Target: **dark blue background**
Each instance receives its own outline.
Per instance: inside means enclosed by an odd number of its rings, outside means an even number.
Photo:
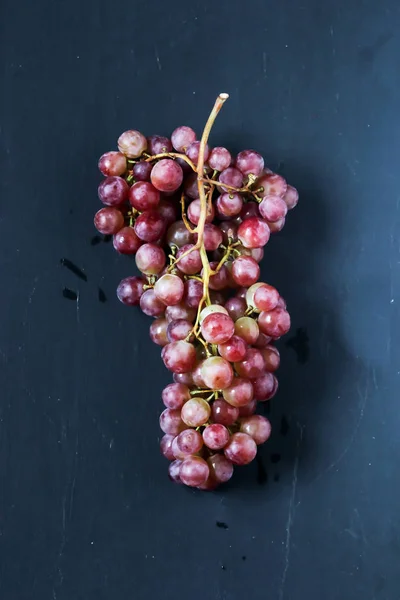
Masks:
[[[0,10],[1,36],[1,160],[0,265],[2,274],[0,368],[0,595],[3,600],[86,600],[198,598],[238,600],[245,595],[252,600],[398,600],[400,596],[399,430],[400,154],[400,8],[397,1],[256,0],[112,2],[99,1],[3,0]],[[118,303],[114,291],[120,279],[134,272],[134,262],[116,255],[110,244],[91,245],[93,213],[99,208],[97,156],[114,147],[119,134],[129,127],[167,135],[179,124],[189,124],[200,132],[218,92],[230,92],[230,99],[219,116],[210,142],[237,150],[253,146],[301,192],[301,203],[289,216],[285,230],[267,245],[262,275],[285,295],[292,315],[296,350],[282,342],[281,388],[270,414],[275,433],[261,452],[262,461],[238,470],[232,483],[213,495],[185,490],[168,482],[166,461],[158,454],[160,391],[170,378],[148,336],[149,318]],[[89,281],[81,281],[59,264],[65,256],[84,269]],[[79,292],[79,303],[62,298],[64,286]],[[308,335],[309,360],[297,362],[303,355]],[[105,291],[107,303],[98,301],[98,286]],[[217,528],[216,521],[227,523],[228,529]]]

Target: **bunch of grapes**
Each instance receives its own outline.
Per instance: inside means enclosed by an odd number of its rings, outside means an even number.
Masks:
[[[99,159],[99,169],[105,177],[98,189],[99,197],[105,206],[96,213],[94,221],[98,232],[113,235],[114,247],[120,254],[133,254],[141,276],[130,276],[121,281],[117,290],[118,300],[129,306],[139,306],[145,314],[153,318],[150,328],[150,338],[162,348],[161,356],[166,368],[173,373],[173,381],[161,393],[165,407],[160,417],[162,454],[170,461],[169,476],[173,481],[201,489],[211,490],[232,477],[234,465],[246,465],[256,457],[257,447],[269,438],[272,429],[267,418],[256,413],[257,403],[269,401],[277,392],[278,384],[275,374],[280,362],[279,352],[272,343],[290,330],[290,318],[285,301],[273,286],[259,281],[261,260],[270,234],[282,230],[288,210],[297,205],[298,193],[282,177],[265,167],[263,157],[255,150],[244,150],[235,157],[224,147],[210,148],[207,143],[210,129],[227,95],[222,93],[217,99],[200,142],[191,127],[181,126],[174,130],[170,138],[154,135],[147,138],[138,131],[126,131],[118,138],[118,151],[107,152]]]

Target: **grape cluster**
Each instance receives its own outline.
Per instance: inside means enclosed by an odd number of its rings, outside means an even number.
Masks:
[[[120,254],[133,254],[141,276],[130,276],[121,281],[117,290],[119,301],[130,306],[139,305],[144,313],[153,318],[150,328],[150,338],[162,348],[161,356],[165,365],[173,374],[173,381],[161,393],[165,407],[160,417],[162,454],[170,461],[169,476],[173,481],[208,491],[231,479],[235,465],[246,465],[256,457],[257,447],[269,438],[272,429],[267,418],[256,413],[257,403],[269,401],[276,393],[278,384],[275,374],[281,358],[273,342],[289,331],[290,320],[285,301],[273,286],[259,281],[261,262],[270,234],[282,230],[288,210],[297,205],[298,193],[282,177],[266,168],[262,156],[254,150],[244,150],[235,157],[224,147],[210,148],[207,144],[210,127],[226,95],[218,97],[200,142],[191,127],[181,126],[174,130],[170,138],[154,135],[147,138],[138,131],[126,131],[118,138],[118,151],[107,152],[99,159],[99,169],[105,177],[98,189],[99,198],[105,206],[95,214],[94,224],[99,232],[113,236],[114,247]]]

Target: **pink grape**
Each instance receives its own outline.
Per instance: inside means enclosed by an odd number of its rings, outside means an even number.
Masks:
[[[209,290],[222,290],[229,286],[230,280],[230,274],[226,266],[223,264],[215,274],[210,276],[209,281]],[[218,267],[218,262],[212,260],[209,264],[211,269],[214,270]]]
[[[188,457],[188,453],[182,451],[178,446],[178,436],[176,436],[172,442],[171,447],[171,452],[173,455],[175,459],[183,460]]]
[[[257,453],[257,447],[255,441],[246,433],[239,432],[232,435],[227,445],[224,449],[225,456],[233,463],[237,465],[245,465],[250,463],[255,457]]]
[[[223,241],[223,235],[219,227],[212,224],[206,223],[204,228],[203,241],[205,248],[208,252],[217,250]],[[195,234],[195,240],[197,243],[198,236],[199,235]]]
[[[162,392],[162,399],[164,404],[167,408],[176,409],[181,409],[183,405],[186,401],[190,399],[190,391],[188,386],[182,383],[171,383],[164,388]]]
[[[225,302],[225,307],[228,312],[229,316],[235,321],[244,315],[247,308],[246,302],[242,298],[232,297]]]
[[[264,189],[258,194],[263,197],[273,194],[283,197],[287,190],[287,184],[284,178],[277,174],[272,173],[270,174],[263,175],[255,182],[254,186],[257,190],[260,186]]]
[[[228,427],[234,424],[237,420],[239,416],[239,409],[231,405],[222,399],[218,399],[213,402],[212,407],[212,418],[214,422],[222,424]]]
[[[289,185],[288,185],[285,193],[283,197],[288,209],[290,210],[294,208],[297,204],[298,203],[299,195],[297,189]]]
[[[243,205],[243,199],[241,195],[235,192],[229,193],[224,193],[216,199],[216,204],[217,212],[221,219],[229,219],[237,215],[241,212]]]
[[[242,286],[247,287],[255,283],[258,279],[260,275],[260,268],[258,264],[252,257],[248,256],[240,256],[234,260],[232,264],[232,276],[234,280],[238,285]]]
[[[117,290],[117,296],[120,301],[124,304],[130,306],[138,306],[142,295],[144,291],[143,287],[146,283],[144,279],[136,276],[128,277],[122,280],[119,284]]]
[[[181,411],[167,408],[160,414],[160,427],[163,432],[167,434],[177,435],[184,428],[184,424],[181,418]]]
[[[247,291],[248,291],[247,288],[242,287],[237,290],[235,297],[245,300],[246,299]]]
[[[192,376],[193,381],[194,385],[198,388],[207,388],[207,387],[202,376],[202,371],[201,373],[202,366],[204,361],[202,359],[196,366],[193,371]]]
[[[142,161],[138,161],[133,167],[132,171],[135,181],[150,181],[150,175],[152,168],[151,162]]]
[[[197,308],[199,304],[203,294],[203,283],[195,279],[188,279],[184,284],[184,301],[185,305],[191,308]]]
[[[135,225],[134,227],[136,235],[142,240],[146,242],[154,242],[160,238],[165,229],[165,223],[161,215],[155,210],[146,210],[139,215],[136,219]]]
[[[245,316],[238,319],[235,323],[235,334],[240,337],[248,344],[252,345],[257,341],[259,334],[259,329],[258,325],[256,321],[250,317]]]
[[[233,167],[229,167],[221,172],[219,176],[219,181],[225,185],[230,186],[227,188],[221,186],[224,191],[229,192],[229,188],[230,187],[241,188],[243,184],[243,174],[237,169]]]
[[[147,138],[147,148],[149,154],[154,155],[171,152],[173,148],[171,140],[163,136],[156,135],[152,135]]]
[[[259,401],[265,401],[271,398],[271,394],[274,392],[275,386],[275,379],[271,372],[265,372],[265,373],[253,380],[254,398]]]
[[[226,301],[226,297],[224,293],[224,291],[217,291],[210,288],[210,300],[214,305],[218,305],[222,306],[224,305]]]
[[[245,356],[243,360],[234,364],[236,371],[240,377],[249,378],[253,379],[259,377],[263,374],[265,368],[265,364],[264,359],[260,350],[253,348],[248,348]]]
[[[124,254],[136,254],[136,253],[143,243],[141,239],[139,239],[132,227],[128,226],[121,229],[114,235],[113,240],[113,246],[119,253]]]
[[[248,307],[255,308],[254,299],[255,294],[257,290],[265,285],[268,285],[261,282],[257,282],[249,287],[246,291],[245,295],[245,299]]]
[[[187,148],[185,152],[185,153],[192,162],[196,165],[198,164],[198,160],[200,151],[200,141],[193,141]],[[209,147],[206,143],[204,154],[204,161],[207,161],[208,158],[210,153]]]
[[[116,234],[124,225],[124,217],[122,213],[117,209],[113,207],[106,207],[99,210],[95,215],[94,220],[94,224],[97,230],[101,233],[105,235],[109,235]]]
[[[98,163],[98,167],[102,174],[106,176],[120,176],[124,174],[127,168],[127,163],[126,158],[121,152],[111,151],[106,153],[101,156]]]
[[[228,314],[226,309],[222,306],[217,304],[212,304],[202,309],[199,321],[201,325],[203,321],[208,315],[215,313],[221,313],[226,315]]]
[[[245,220],[239,225],[238,232],[238,237],[242,244],[247,248],[257,248],[265,246],[269,239],[270,235],[269,227],[265,221],[257,217],[250,217]]]
[[[160,442],[160,448],[162,453],[164,457],[171,461],[174,460],[174,455],[172,451],[172,443],[175,438],[175,436],[170,434],[165,434],[162,438]]]
[[[239,419],[245,417],[252,415],[256,412],[257,405],[257,401],[254,397],[249,403],[243,406],[239,407]]]
[[[163,347],[161,355],[166,368],[175,373],[184,373],[192,370],[196,362],[196,352],[194,346],[187,342],[181,340],[179,341],[172,342]]]
[[[200,451],[203,446],[203,439],[201,434],[197,431],[193,429],[184,429],[177,437],[177,445],[180,451],[186,454],[195,454]]]
[[[201,204],[199,199],[195,199],[188,205],[187,215],[190,221],[195,225],[197,225],[199,221],[201,212]],[[211,210],[209,210],[209,206],[207,204],[206,223],[210,223],[213,221],[215,214],[215,210],[213,205],[211,205]]]
[[[235,377],[232,381],[230,386],[223,390],[223,397],[225,401],[233,406],[238,408],[247,404],[252,400],[253,396],[253,387],[251,381],[247,379],[240,377]]]
[[[261,312],[258,318],[258,324],[261,331],[275,339],[280,337],[289,331],[291,323],[289,313],[284,309],[278,307],[271,311],[265,311]]]
[[[207,461],[210,471],[210,475],[219,483],[224,483],[230,480],[233,474],[233,470],[234,470],[232,462],[226,458],[223,454],[219,454],[217,453],[208,458]]]
[[[184,284],[181,278],[176,275],[170,274],[165,274],[158,279],[154,286],[154,293],[163,303],[169,306],[179,304],[183,298],[184,288]]]
[[[155,208],[157,207],[160,201],[160,193],[150,182],[144,181],[139,181],[130,188],[129,195],[129,199],[130,203],[133,207],[139,211],[144,211]]]
[[[162,192],[174,192],[179,188],[183,180],[183,172],[181,167],[178,163],[171,159],[162,159],[154,165],[151,174],[151,182],[155,188]]]
[[[123,178],[116,176],[111,176],[104,179],[100,184],[98,188],[98,195],[103,204],[110,206],[119,206],[127,200],[129,192],[129,186]]]
[[[222,171],[226,169],[230,166],[232,158],[231,154],[226,148],[222,147],[216,147],[211,150],[208,160],[208,165],[214,170],[218,171]]]
[[[228,443],[230,435],[228,429],[224,425],[215,423],[209,425],[205,427],[202,434],[204,443],[207,447],[213,450],[217,450],[221,449]]]
[[[253,150],[244,150],[238,154],[235,163],[236,168],[244,175],[246,176],[251,174],[257,177],[262,173],[264,166],[264,159],[260,154]]]
[[[167,231],[166,240],[169,246],[176,246],[179,248],[185,245],[190,244],[193,240],[193,236],[188,230],[185,225],[183,221],[176,221],[175,223],[171,224]]]
[[[267,371],[271,372],[275,372],[279,368],[280,362],[280,354],[276,347],[271,345],[267,345],[262,351]]]
[[[186,485],[192,487],[197,487],[205,483],[209,476],[209,468],[207,462],[203,458],[195,456],[190,456],[183,461],[179,471],[180,480]]]
[[[254,439],[255,443],[258,445],[262,444],[266,442],[270,436],[271,432],[271,425],[268,419],[260,415],[253,415],[248,417],[241,420],[240,431],[250,436]]]
[[[263,199],[259,206],[259,210],[261,215],[269,222],[276,222],[285,217],[287,213],[287,206],[284,199],[279,196],[275,195],[268,195],[263,197]]]
[[[193,325],[190,321],[183,319],[179,319],[168,323],[167,334],[167,339],[171,342],[181,340],[185,340],[193,330]],[[189,341],[193,341],[194,336],[192,335]]]
[[[175,264],[179,270],[187,275],[193,275],[199,272],[202,267],[202,263],[200,254],[199,250],[195,249],[193,250],[195,244],[186,244],[180,248],[177,254],[177,259],[180,259],[181,256],[190,250],[190,252]]]
[[[118,147],[119,151],[129,158],[136,158],[140,156],[147,148],[147,141],[145,137],[139,132],[135,130],[128,130],[121,134],[118,140]]]
[[[183,303],[181,303],[176,305],[168,306],[165,311],[166,318],[170,321],[175,321],[183,319],[185,320],[192,321],[195,319],[196,314],[196,310],[187,306]]]
[[[181,417],[184,423],[185,423],[191,427],[196,427],[204,425],[208,420],[210,416],[211,412],[210,406],[204,399],[199,397],[195,397],[187,401],[183,406],[181,410]]]
[[[196,133],[190,127],[184,126],[180,126],[174,130],[171,136],[171,141],[174,148],[179,152],[185,152],[186,148],[192,143],[196,140]]]
[[[150,337],[152,341],[158,345],[163,346],[168,345],[169,341],[167,334],[168,321],[164,318],[159,318],[154,320],[150,326]]]
[[[147,275],[155,275],[161,272],[165,265],[166,261],[166,257],[163,250],[154,244],[147,243],[149,244],[143,244],[137,251],[135,259],[138,269],[143,273]]]
[[[201,369],[201,373],[205,383],[208,388],[214,390],[222,390],[230,386],[233,378],[233,370],[231,364],[221,357],[215,356],[208,358],[204,361]]]
[[[270,229],[271,234],[274,233],[276,233],[282,230],[285,224],[285,218],[281,218],[275,222],[269,221],[267,221],[267,223]]]
[[[277,290],[273,287],[267,284],[264,284],[255,290],[253,303],[255,307],[261,311],[269,311],[274,309],[278,304],[279,298],[279,294]]]
[[[170,464],[168,468],[168,473],[169,477],[172,481],[176,483],[181,484],[182,482],[180,478],[180,469],[182,464],[182,460],[175,460],[170,463]]]
[[[243,360],[247,350],[247,346],[244,340],[236,335],[234,335],[226,342],[218,345],[218,350],[220,355],[226,360],[230,362],[238,362]]]
[[[223,344],[229,341],[233,335],[235,330],[235,325],[231,318],[226,314],[215,312],[217,313],[210,314],[202,321],[201,328],[202,335],[205,341],[211,344]]]
[[[157,299],[152,289],[147,289],[142,295],[140,299],[140,308],[146,315],[154,317],[158,317],[164,314],[165,305],[161,301]]]

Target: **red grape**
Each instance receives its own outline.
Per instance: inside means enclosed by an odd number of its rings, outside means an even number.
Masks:
[[[164,251],[159,247],[154,244],[147,243],[149,244],[143,244],[137,251],[135,259],[138,269],[143,273],[147,275],[152,275],[160,273],[164,267],[166,262],[166,257]]]
[[[187,320],[189,321],[193,321],[196,315],[196,310],[187,306],[183,303],[180,304],[168,306],[165,311],[166,318],[170,321],[175,321],[181,319]]]
[[[174,130],[171,136],[171,141],[174,148],[179,152],[184,152],[188,146],[196,140],[196,133],[190,127],[184,126],[180,126]]]
[[[165,305],[161,301],[157,299],[152,289],[149,289],[144,292],[140,298],[140,308],[146,315],[154,317],[158,317],[164,314]]]
[[[185,153],[192,162],[196,165],[197,165],[199,156],[200,148],[200,141],[193,141],[187,148],[185,152]],[[208,159],[210,151],[208,146],[206,143],[204,154],[204,162]]]
[[[288,185],[285,193],[283,197],[288,209],[290,210],[294,208],[297,204],[298,203],[299,195],[297,189],[289,185]]]
[[[192,370],[196,362],[196,352],[194,346],[187,342],[181,340],[179,341],[172,342],[163,347],[161,355],[166,368],[175,373],[184,373]]]
[[[271,431],[271,425],[267,418],[260,415],[253,415],[246,418],[241,419],[240,431],[252,437],[257,445],[263,444],[270,437]]]
[[[128,130],[121,134],[118,140],[118,145],[119,151],[129,158],[136,158],[140,156],[147,148],[147,141],[145,137],[139,132],[135,130]]]
[[[188,307],[193,308],[197,308],[202,297],[203,293],[203,283],[195,279],[188,279],[184,284],[184,302]]]
[[[184,291],[184,285],[182,279],[176,275],[170,274],[165,274],[158,279],[154,286],[155,295],[167,306],[179,304],[182,299]]]
[[[220,454],[215,454],[207,459],[210,471],[210,475],[219,483],[223,483],[229,481],[233,474],[233,465],[231,461],[227,459],[224,455]]]
[[[229,167],[221,172],[219,176],[219,180],[220,182],[229,186],[228,188],[221,186],[224,191],[229,192],[229,188],[229,187],[240,188],[242,187],[243,183],[243,174],[237,169],[233,167]]]
[[[243,199],[240,194],[235,192],[229,193],[224,193],[217,198],[216,202],[217,212],[221,219],[229,219],[234,216],[238,215],[241,211],[243,206]]]
[[[179,319],[177,320],[169,322],[167,332],[167,337],[170,342],[181,340],[185,340],[193,330],[193,325],[190,321],[183,319]],[[189,341],[192,341],[193,336],[192,335]]]
[[[152,135],[147,138],[147,149],[149,154],[154,155],[171,152],[173,148],[171,140],[163,136],[156,135]]]
[[[208,163],[210,167],[214,170],[218,171],[222,171],[226,169],[230,166],[232,158],[231,154],[226,148],[222,147],[216,147],[212,149],[208,159]]]
[[[257,341],[259,334],[259,328],[257,322],[253,318],[244,316],[238,319],[235,323],[235,334],[240,337],[248,344],[253,344]]]
[[[174,455],[172,451],[172,445],[173,441],[175,438],[175,436],[170,434],[165,434],[162,438],[160,442],[160,448],[162,453],[164,457],[171,461],[174,460]]]
[[[235,321],[239,318],[243,316],[246,312],[247,306],[246,302],[242,299],[237,297],[232,297],[225,302],[225,307],[228,312],[229,316]]]
[[[226,342],[218,345],[218,350],[220,355],[225,359],[230,362],[238,362],[243,360],[247,350],[247,346],[244,340],[236,335],[234,335]]]
[[[269,239],[270,235],[270,231],[266,222],[258,217],[249,217],[239,225],[238,232],[238,237],[242,244],[247,248],[257,248],[265,246]]]
[[[247,287],[255,283],[258,279],[260,275],[260,268],[258,264],[252,257],[248,256],[240,256],[234,260],[232,264],[232,276],[234,280],[238,285],[242,286]]]
[[[172,199],[168,199],[162,198],[159,203],[157,207],[157,211],[163,219],[166,227],[168,227],[176,221],[178,211],[176,205]]]
[[[276,347],[271,345],[267,345],[266,347],[262,349],[262,352],[264,359],[267,371],[271,372],[275,372],[279,368],[280,362],[280,356],[279,352]]]
[[[129,199],[130,203],[133,207],[139,211],[144,211],[155,208],[158,206],[160,199],[160,192],[150,183],[146,181],[139,181],[130,188],[129,195]]]
[[[201,374],[206,385],[209,389],[216,390],[222,390],[230,386],[233,378],[233,369],[229,362],[221,357],[214,356],[204,360],[201,369]]]
[[[112,207],[106,207],[99,210],[95,215],[94,220],[94,224],[97,230],[101,233],[105,235],[111,235],[117,233],[124,225],[124,217],[122,213],[117,209]]]
[[[184,428],[184,424],[181,418],[181,411],[167,408],[160,414],[160,428],[164,433],[172,435],[176,435]]]
[[[114,176],[110,176],[103,180],[98,187],[98,194],[101,201],[105,204],[111,206],[118,206],[127,200],[129,192],[129,187],[125,180],[120,177]]]
[[[253,150],[244,150],[238,154],[235,163],[236,168],[245,176],[251,174],[257,177],[262,173],[264,166],[264,159],[260,154]]]
[[[263,199],[259,206],[259,211],[263,218],[264,218],[269,222],[276,222],[282,219],[286,216],[287,212],[287,206],[283,198],[279,196],[275,195],[266,195]]]
[[[200,217],[201,209],[201,204],[199,199],[195,199],[188,205],[187,215],[189,219],[193,224],[197,225],[199,221]],[[210,223],[213,221],[215,214],[214,206],[212,205],[210,211],[207,205],[207,210],[206,223]]]
[[[134,177],[136,181],[149,181],[152,168],[152,166],[150,162],[142,161],[140,161],[134,165],[132,171]]]
[[[188,425],[192,427],[196,427],[204,425],[208,420],[210,416],[211,412],[210,406],[204,399],[199,397],[195,397],[187,401],[183,406],[181,410],[181,417],[184,422]]]
[[[155,188],[162,192],[173,192],[179,188],[182,183],[183,177],[183,172],[181,166],[172,159],[163,159],[155,164],[151,172],[151,181]]]
[[[156,318],[150,326],[150,337],[152,341],[158,345],[163,346],[168,345],[169,341],[167,334],[168,321],[164,318]]]
[[[197,487],[205,483],[209,476],[209,468],[207,462],[203,458],[195,456],[190,456],[183,461],[179,473],[180,479],[185,485],[193,487]]]
[[[279,294],[277,290],[273,287],[267,284],[263,284],[255,290],[254,297],[254,306],[258,309],[262,311],[268,311],[273,310],[277,306],[279,299]]]
[[[136,218],[136,220],[134,228],[137,235],[140,239],[146,242],[153,242],[157,241],[165,230],[165,223],[161,215],[155,210],[146,210]]]
[[[185,454],[195,454],[200,451],[203,445],[203,441],[202,436],[199,432],[193,429],[184,429],[177,437],[177,446],[180,451]]]
[[[113,246],[119,253],[124,254],[136,254],[136,253],[143,243],[141,239],[139,239],[135,232],[133,228],[128,226],[121,229],[114,235],[113,240]]]
[[[162,395],[162,399],[164,404],[167,408],[176,409],[181,409],[183,405],[186,401],[190,399],[190,391],[188,386],[182,383],[173,383],[166,386],[163,390]]]
[[[145,280],[136,276],[123,279],[119,284],[117,290],[117,296],[120,301],[124,304],[131,306],[138,306],[143,292],[143,287],[145,284]]]
[[[239,410],[235,407],[228,403],[222,399],[218,399],[213,402],[212,407],[212,417],[214,422],[222,424],[228,427],[235,423],[239,416]]]
[[[166,238],[167,243],[171,246],[176,246],[179,248],[185,245],[190,244],[193,240],[193,236],[188,230],[185,225],[183,221],[176,221],[175,223],[171,224],[167,231]]]
[[[207,447],[213,450],[217,450],[221,449],[228,443],[230,435],[228,429],[224,425],[215,423],[216,424],[211,424],[205,427],[202,434],[204,443]]]
[[[180,468],[182,464],[182,460],[175,460],[170,463],[170,464],[168,468],[168,474],[170,479],[175,483],[181,484],[182,482],[180,478]]]
[[[195,244],[186,244],[180,248],[177,254],[177,259],[179,259],[176,264],[176,265],[179,270],[187,275],[193,275],[199,272],[202,266],[201,256],[199,250],[195,249],[193,250]],[[181,260],[180,257],[188,252]]]
[[[235,330],[235,324],[229,316],[219,312],[214,313],[210,314],[202,321],[201,330],[202,335],[206,342],[213,344],[223,344],[229,341],[233,335]]]
[[[111,151],[106,153],[101,156],[98,163],[98,167],[102,174],[106,176],[120,176],[124,174],[127,168],[127,163],[126,158],[121,152]]]
[[[271,394],[274,392],[275,386],[275,379],[271,372],[265,372],[265,373],[253,380],[254,398],[259,401],[265,401],[271,398]]]
[[[261,331],[275,339],[280,337],[288,332],[290,328],[290,314],[284,309],[278,307],[271,311],[265,311],[261,312],[258,318],[258,324]]]
[[[257,447],[254,439],[245,433],[239,432],[234,434],[233,434],[224,450],[225,456],[233,463],[237,465],[243,465],[248,464],[255,458],[257,451]]]
[[[233,406],[238,408],[247,404],[252,400],[253,396],[253,388],[252,384],[249,379],[247,379],[240,377],[235,377],[229,387],[223,390],[223,396],[226,402],[227,402]]]
[[[262,375],[265,369],[265,364],[264,359],[260,351],[254,348],[248,348],[248,349],[244,358],[242,361],[235,363],[235,369],[239,376],[247,378],[256,378]]]
[[[284,178],[277,174],[272,173],[270,174],[262,175],[256,182],[253,186],[257,189],[260,187],[264,188],[260,194],[263,198],[264,197],[271,194],[276,195],[283,197],[287,190],[287,184]]]

